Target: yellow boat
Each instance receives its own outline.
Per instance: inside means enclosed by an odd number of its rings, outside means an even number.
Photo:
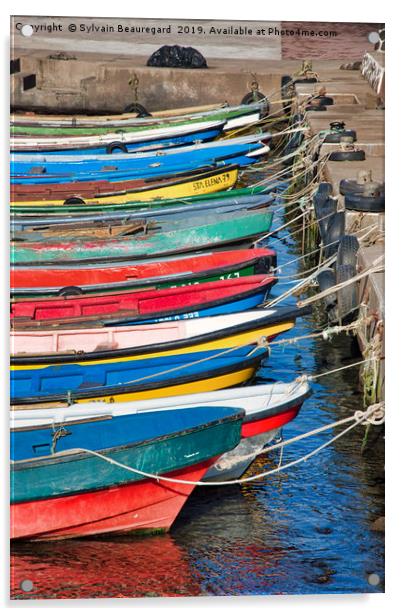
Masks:
[[[141,333],[145,340],[133,347],[133,332],[126,327],[118,343],[107,349],[96,344],[96,338],[90,339],[90,330],[71,330],[76,335],[74,351],[49,351],[56,335],[61,335],[62,349],[71,349],[72,341],[71,332],[60,330],[48,332],[38,330],[32,331],[32,341],[27,340],[25,348],[35,348],[35,334],[38,339],[36,348],[40,348],[40,336],[47,338],[41,354],[30,355],[23,353],[11,357],[11,381],[12,405],[54,401],[117,400],[122,401],[188,393],[198,393],[206,388],[217,389],[234,386],[249,379],[254,369],[268,352],[265,342],[294,327],[296,318],[306,311],[291,307],[286,307],[243,312],[189,320],[187,332],[178,338],[171,339],[167,337],[164,342],[155,342],[148,329]]]
[[[84,203],[98,205],[105,204],[109,205],[116,204],[122,204],[139,201],[149,201],[159,199],[177,199],[202,195],[227,190],[235,186],[238,178],[238,167],[234,166],[223,168],[193,176],[189,179],[183,178],[170,183],[163,184],[156,188],[140,189],[108,196],[85,199]],[[49,206],[68,205],[68,199],[66,200],[55,200],[49,201],[45,200],[20,202],[11,202],[11,206],[18,206],[19,208],[35,206]]]

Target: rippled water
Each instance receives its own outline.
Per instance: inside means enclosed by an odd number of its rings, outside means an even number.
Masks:
[[[16,544],[12,551],[12,597],[21,599],[40,598],[60,598],[284,594],[384,592],[384,535],[372,529],[372,523],[384,513],[383,461],[383,435],[376,430],[376,441],[362,455],[360,451],[365,428],[359,427],[311,459],[285,471],[243,486],[195,489],[168,536],[106,540],[80,540],[39,544]],[[291,380],[301,373],[318,374],[357,360],[351,338],[343,336],[331,341],[312,339],[302,341],[296,346],[275,347],[270,358],[258,374],[259,379]],[[284,437],[288,438],[349,415],[353,410],[363,408],[358,383],[358,369],[354,368],[320,379],[313,387],[313,396],[306,401],[298,417],[284,429]],[[335,435],[333,430],[298,443],[285,451],[283,462],[302,456]],[[302,318],[289,336],[302,335],[322,327],[322,315],[316,309],[313,314]],[[293,239],[286,242],[273,240],[281,264],[299,254],[299,246]],[[259,457],[248,471],[249,475],[271,468],[279,460],[276,453]],[[22,580],[32,580],[33,590],[25,593],[20,587]],[[286,275],[295,274],[300,265],[294,264],[282,272]],[[288,288],[284,279],[274,290],[277,295]],[[380,581],[376,586],[369,583],[370,574],[378,574]]]

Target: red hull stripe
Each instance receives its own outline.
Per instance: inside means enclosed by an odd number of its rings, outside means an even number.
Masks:
[[[283,426],[294,419],[297,415],[300,409],[300,405],[299,405],[277,415],[252,422],[242,424],[241,438],[251,437]]]

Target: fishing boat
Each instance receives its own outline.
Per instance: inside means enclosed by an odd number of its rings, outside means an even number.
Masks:
[[[145,211],[133,212],[134,216],[130,217],[129,212],[124,215],[120,212],[111,214],[104,219],[99,216],[86,216],[84,221],[81,221],[78,216],[76,221],[71,221],[68,217],[64,217],[64,221],[57,224],[43,224],[37,216],[38,223],[30,226],[25,225],[24,229],[18,229],[18,224],[11,224],[11,241],[26,242],[42,242],[70,240],[74,242],[83,240],[144,237],[142,236],[155,233],[159,234],[176,230],[203,226],[210,223],[223,222],[255,213],[265,211],[266,203],[272,202],[269,197],[260,197],[254,200],[257,205],[253,207],[245,206],[241,204],[225,205],[215,208],[211,207],[210,202],[205,202],[209,207],[188,210],[181,214],[179,208],[175,208],[175,214],[156,217],[153,213],[149,218]]]
[[[43,220],[54,217],[64,219],[68,216],[103,216],[109,214],[128,214],[147,211],[148,215],[155,211],[163,212],[167,210],[182,211],[186,208],[192,208],[197,207],[202,208],[219,207],[244,203],[251,197],[272,197],[269,190],[264,185],[244,188],[232,188],[228,190],[180,198],[157,199],[148,201],[132,201],[128,203],[115,204],[99,203],[82,203],[82,199],[75,197],[65,200],[62,205],[42,205],[39,210],[36,206],[21,205],[17,203],[13,205],[11,212],[11,221],[23,218],[32,219],[39,218]]]
[[[274,197],[268,194],[259,194],[230,197],[230,192],[222,194],[221,198],[212,197],[192,203],[188,200],[188,204],[177,202],[174,207],[162,206],[161,202],[159,207],[145,207],[129,209],[122,209],[115,211],[102,211],[90,213],[57,215],[17,214],[12,213],[10,223],[12,233],[24,231],[36,231],[56,229],[62,227],[72,229],[81,227],[85,225],[99,226],[112,225],[120,223],[127,223],[143,218],[150,220],[158,218],[163,222],[195,216],[200,216],[212,210],[217,215],[229,212],[241,211],[264,208],[272,204]]]
[[[147,356],[155,357],[233,347],[257,343],[261,336],[270,339],[292,328],[299,311],[291,307],[280,308],[265,309],[214,316],[154,323],[141,323],[137,325],[122,325],[118,327],[59,329],[34,329],[11,332],[11,365],[16,366],[45,367],[49,365],[75,363],[79,354],[79,363],[104,363],[118,361],[122,358],[140,359],[142,348]]]
[[[125,191],[116,195],[105,196],[80,200],[81,204],[87,203],[93,205],[98,205],[127,204],[131,201],[140,202],[144,202],[159,199],[177,199],[188,197],[208,194],[230,189],[236,184],[238,177],[238,166],[227,166],[210,171],[192,175],[188,178],[184,176],[169,182],[163,183],[157,187],[151,185],[130,191]],[[69,198],[65,200],[56,200],[48,202],[44,200],[34,201],[18,202],[18,208],[37,206],[41,207],[63,205],[71,205]]]
[[[238,386],[251,380],[261,363],[268,355],[268,349],[264,346],[249,345],[240,349],[230,349],[221,353],[197,353],[181,355],[176,358],[169,356],[167,365],[164,358],[152,358],[142,362],[139,369],[137,361],[135,366],[130,372],[126,363],[114,363],[114,370],[108,373],[106,382],[84,381],[77,375],[74,367],[67,368],[68,375],[62,381],[56,377],[45,378],[45,373],[38,371],[15,371],[12,376],[11,403],[16,410],[41,408],[45,405],[66,404],[89,402],[124,402],[136,400],[147,400],[162,397],[219,390]],[[37,376],[41,379],[34,382]]]
[[[34,428],[38,429],[55,430],[62,427],[67,430],[70,422],[89,420],[104,416],[119,417],[141,412],[168,411],[172,409],[184,409],[202,407],[207,405],[236,407],[244,409],[245,415],[241,430],[241,442],[232,450],[223,454],[211,467],[205,476],[205,480],[225,481],[239,478],[265,446],[275,438],[286,424],[296,418],[305,399],[311,395],[311,389],[307,379],[302,378],[288,383],[279,382],[183,396],[173,396],[156,400],[139,401],[134,403],[94,403],[11,412],[11,424],[15,432],[15,439],[22,438],[25,430]]]
[[[193,255],[182,255],[178,258],[167,257],[156,260],[139,260],[135,264],[123,263],[96,265],[77,265],[44,267],[36,265],[14,266],[10,272],[10,283],[12,295],[22,297],[58,295],[65,296],[88,294],[97,294],[104,291],[105,285],[111,291],[153,287],[157,289],[183,287],[200,283],[229,279],[236,279],[244,276],[269,273],[276,265],[276,252],[267,248],[256,248],[209,252]]]
[[[262,304],[277,279],[273,276],[260,275],[203,283],[192,286],[170,289],[111,293],[106,291],[100,295],[67,297],[51,299],[42,298],[12,302],[10,315],[13,329],[18,329],[74,326],[75,327],[84,323],[88,326],[98,326],[113,325],[172,321],[227,314],[248,310]],[[20,346],[16,335],[12,344],[14,352],[19,352]]]
[[[78,330],[22,331],[14,334],[24,352],[11,355],[11,389],[13,399],[28,395],[39,396],[45,392],[60,394],[79,391],[93,385],[106,387],[111,384],[121,385],[137,378],[143,373],[147,379],[154,380],[157,372],[169,371],[171,365],[181,366],[183,371],[194,363],[207,361],[210,370],[227,354],[234,356],[243,354],[250,345],[262,345],[295,326],[295,320],[305,312],[292,306],[283,308],[263,309],[241,313],[174,322],[107,328]]]
[[[39,152],[47,154],[59,152],[85,154],[113,154],[113,152],[122,152],[152,150],[211,140],[219,136],[224,128],[225,121],[196,122],[186,125],[176,125],[159,128],[152,128],[133,133],[109,132],[103,135],[68,137],[36,137],[12,136],[10,140],[10,151],[15,152]]]
[[[169,410],[167,421],[165,412],[136,413],[119,417],[104,416],[91,421],[72,422],[65,431],[60,427],[57,436],[51,428],[20,430],[11,430],[11,450],[15,458],[11,465],[11,538],[43,540],[89,536],[98,534],[155,531],[168,531],[195,485],[176,483],[180,480],[198,482],[217,457],[236,446],[239,441],[244,413],[241,409],[208,406],[189,409]],[[170,481],[145,476],[141,473],[169,477]],[[127,466],[137,471],[128,471]]]
[[[257,102],[248,105],[232,106],[225,105],[189,112],[185,109],[182,113],[178,110],[154,112],[148,117],[139,117],[133,114],[125,114],[104,116],[94,115],[90,116],[78,115],[52,115],[15,113],[11,115],[10,122],[11,127],[62,129],[91,129],[103,131],[118,127],[128,130],[135,127],[169,125],[173,123],[188,123],[203,120],[226,120],[225,130],[232,130],[249,124],[259,119],[264,107],[263,103]]]
[[[203,225],[201,220],[196,218],[183,221],[189,226],[176,225],[171,230],[161,231],[156,230],[132,236],[102,239],[78,240],[54,240],[31,242],[12,242],[10,259],[13,264],[33,263],[42,264],[50,264],[78,262],[83,263],[95,263],[144,258],[148,256],[160,256],[211,249],[218,246],[240,243],[250,243],[261,235],[267,233],[271,226],[273,214],[264,210],[219,217],[205,215]]]
[[[178,173],[188,173],[198,167],[228,164],[238,160],[241,165],[248,165],[269,151],[268,145],[271,139],[271,133],[256,133],[250,135],[180,147],[153,151],[122,154],[84,155],[77,154],[71,155],[14,153],[11,157],[10,166],[11,183],[36,184],[94,181],[99,180],[114,182],[123,180],[127,181],[144,178],[159,178]]]

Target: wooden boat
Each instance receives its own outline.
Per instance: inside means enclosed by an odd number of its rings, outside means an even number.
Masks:
[[[101,129],[115,127],[129,127],[169,124],[177,122],[187,122],[212,119],[226,121],[227,131],[246,125],[255,114],[259,116],[263,109],[263,104],[256,102],[249,105],[231,106],[225,105],[196,108],[158,112],[154,112],[148,117],[139,117],[134,114],[126,114],[102,116],[96,115],[87,116],[81,115],[48,115],[33,113],[15,113],[11,115],[10,122],[11,126],[22,127],[27,127],[71,128],[75,129],[88,128]]]
[[[19,297],[57,295],[66,296],[104,292],[105,285],[111,291],[153,287],[157,289],[180,287],[219,280],[240,278],[244,276],[259,274],[267,274],[276,264],[276,252],[267,248],[246,249],[210,252],[196,255],[182,255],[178,258],[168,257],[156,260],[142,260],[133,264],[121,263],[104,265],[68,266],[46,267],[29,265],[24,267],[14,266],[10,272],[10,283],[12,294]]]
[[[158,199],[176,199],[207,194],[225,190],[232,188],[236,184],[238,177],[238,166],[230,166],[190,176],[189,178],[183,177],[171,182],[166,182],[156,188],[151,186],[113,195],[86,199],[85,203],[97,205],[126,204],[131,201],[142,202]],[[49,202],[44,200],[34,201],[18,202],[18,207],[45,206],[70,205],[66,200],[57,200]]]
[[[105,387],[111,384],[123,384],[143,378],[154,382],[158,373],[168,374],[171,366],[175,365],[180,373],[185,373],[186,368],[207,361],[209,370],[219,367],[220,357],[229,354],[233,356],[244,355],[244,350],[263,341],[270,340],[293,327],[297,317],[305,313],[293,307],[268,309],[183,321],[132,326],[98,330],[67,330],[63,339],[63,331],[17,332],[25,336],[26,348],[35,351],[11,356],[11,389],[13,399],[28,395],[39,396],[50,391],[60,395],[74,392],[78,395],[88,384]],[[106,338],[108,332],[112,340]],[[106,349],[102,345],[106,340]]]
[[[15,214],[11,216],[10,224],[12,233],[29,230],[55,229],[65,226],[72,228],[78,228],[85,225],[126,223],[145,218],[151,220],[158,218],[162,221],[181,219],[194,216],[198,217],[206,213],[214,212],[218,215],[229,212],[259,209],[266,207],[274,201],[274,197],[268,194],[258,194],[234,198],[228,193],[222,193],[222,198],[216,198],[204,199],[187,205],[181,202],[177,203],[176,207],[143,207],[130,210],[124,209],[113,211],[86,213],[76,215],[68,214],[57,216],[53,215]]]
[[[35,329],[11,332],[11,362],[13,366],[45,367],[54,363],[61,364],[75,362],[79,354],[79,363],[118,361],[126,357],[137,359],[137,354],[141,354],[142,347],[145,347],[145,353],[153,357],[215,349],[234,347],[243,344],[257,343],[260,337],[272,338],[279,334],[292,328],[298,313],[292,307],[265,309],[192,319],[153,323],[141,323],[137,325],[122,325],[118,327],[52,329]]]
[[[269,151],[268,146],[271,139],[271,133],[256,133],[250,135],[180,147],[137,153],[92,155],[22,154],[14,153],[11,157],[10,167],[11,183],[36,185],[77,181],[81,182],[99,180],[116,182],[139,179],[160,178],[180,173],[189,173],[197,168],[221,165],[238,162],[241,166],[249,165]]]
[[[148,215],[155,211],[159,212],[169,210],[182,211],[186,208],[203,207],[207,208],[214,207],[221,207],[225,205],[243,203],[249,198],[258,196],[267,198],[270,194],[263,185],[254,187],[236,188],[193,196],[180,198],[157,199],[148,201],[134,201],[124,204],[95,204],[91,203],[87,204],[81,202],[82,200],[78,198],[67,199],[62,205],[42,205],[39,210],[36,206],[21,205],[17,203],[13,205],[11,212],[12,220],[27,218],[33,219],[38,218],[42,220],[55,217],[64,219],[68,216],[102,216],[110,214],[128,214],[147,211]],[[76,200],[80,203],[69,203]]]
[[[115,152],[122,152],[151,150],[211,140],[219,136],[224,128],[225,121],[196,122],[186,125],[178,125],[152,129],[152,128],[133,133],[109,132],[103,135],[68,137],[10,137],[10,150],[14,152],[30,152],[55,153],[59,152],[85,154],[111,154]]]
[[[145,477],[104,460],[91,452],[97,452],[112,460],[143,472],[178,479],[199,480],[216,457],[236,446],[239,441],[244,412],[239,409],[209,406],[205,408],[170,410],[166,421],[166,413],[137,413],[117,418],[106,417],[87,422],[76,422],[68,428],[68,438],[63,439],[61,434],[48,449],[40,439],[49,435],[52,430],[29,430],[12,433],[11,451],[18,458],[12,463],[11,484],[11,537],[40,539],[78,537],[102,533],[115,533],[152,530],[168,530],[194,487]]]
[[[227,107],[207,113],[190,115],[173,118],[136,118],[130,121],[118,120],[114,123],[100,124],[90,126],[57,124],[37,120],[35,124],[20,124],[16,121],[11,121],[10,131],[12,135],[43,136],[73,136],[102,135],[110,132],[127,133],[138,132],[146,130],[184,125],[188,126],[196,122],[209,120],[225,122],[224,129],[226,131],[240,128],[259,121],[261,113],[261,106],[254,105],[235,109]]]
[[[100,295],[50,299],[23,300],[11,304],[11,320],[13,329],[57,327],[76,326],[84,323],[88,326],[103,326],[107,324],[132,324],[144,321],[149,322],[173,321],[238,312],[254,308],[262,303],[277,280],[273,276],[260,275],[203,283],[192,286],[169,289],[112,293],[106,291]],[[14,336],[12,344],[15,354],[22,350],[18,342],[18,336]]]
[[[56,429],[62,426],[66,429],[73,422],[105,417],[121,417],[132,413],[160,411],[168,412],[172,409],[184,409],[202,407],[207,405],[236,407],[244,409],[245,415],[241,430],[241,442],[232,450],[223,454],[211,467],[205,476],[205,480],[210,481],[237,479],[241,476],[266,444],[275,438],[284,425],[296,418],[305,399],[312,393],[307,380],[296,380],[288,383],[277,382],[273,383],[184,396],[175,396],[131,403],[89,403],[65,407],[41,408],[34,410],[16,411],[11,413],[11,423],[15,439],[22,438],[27,428]]]
[[[83,220],[79,217],[72,219],[66,216],[57,225],[51,217],[50,224],[45,223],[46,218],[36,217],[37,222],[29,225],[29,217],[23,219],[25,223],[22,229],[20,223],[16,220],[11,221],[11,241],[26,242],[46,242],[51,241],[58,242],[66,240],[77,241],[88,239],[108,239],[138,236],[143,236],[149,233],[162,233],[190,227],[200,227],[211,222],[215,223],[240,216],[251,215],[256,212],[265,211],[266,205],[273,200],[267,196],[254,198],[255,206],[250,206],[248,200],[244,200],[245,206],[241,203],[237,204],[214,207],[212,201],[205,201],[200,208],[199,204],[191,208],[187,208],[181,213],[180,208],[174,208],[173,213],[168,214],[168,208],[159,216],[155,216],[156,210],[150,210],[150,217],[144,210],[133,211],[133,217],[127,212],[112,213],[103,217],[97,215],[85,216]]]
[[[14,372],[11,403],[15,410],[41,408],[49,403],[52,407],[60,402],[69,404],[87,402],[120,402],[155,399],[161,397],[219,390],[238,386],[251,380],[262,360],[268,356],[268,348],[251,345],[237,350],[232,350],[211,359],[211,353],[200,353],[181,355],[175,359],[169,356],[167,366],[161,358],[151,358],[141,365],[139,370],[137,365],[129,372],[126,364],[118,363],[114,365],[115,371],[109,374],[106,383],[97,385],[93,382],[76,380],[77,390],[69,388],[62,391],[63,383],[58,379],[43,379],[33,384],[32,379],[35,375],[29,370],[25,380],[22,370]],[[71,385],[71,373],[68,378]],[[119,371],[124,369],[124,375]],[[36,377],[41,373],[36,371]]]
[[[225,216],[210,223],[210,217],[205,216],[205,224],[200,225],[198,219],[190,220],[187,227],[178,226],[168,231],[153,231],[132,237],[127,237],[99,240],[64,241],[16,242],[11,242],[11,263],[20,264],[28,263],[49,264],[78,262],[83,263],[109,262],[110,260],[139,259],[148,256],[161,256],[213,248],[221,245],[249,242],[269,231],[272,221],[272,213],[262,210],[238,215]]]

